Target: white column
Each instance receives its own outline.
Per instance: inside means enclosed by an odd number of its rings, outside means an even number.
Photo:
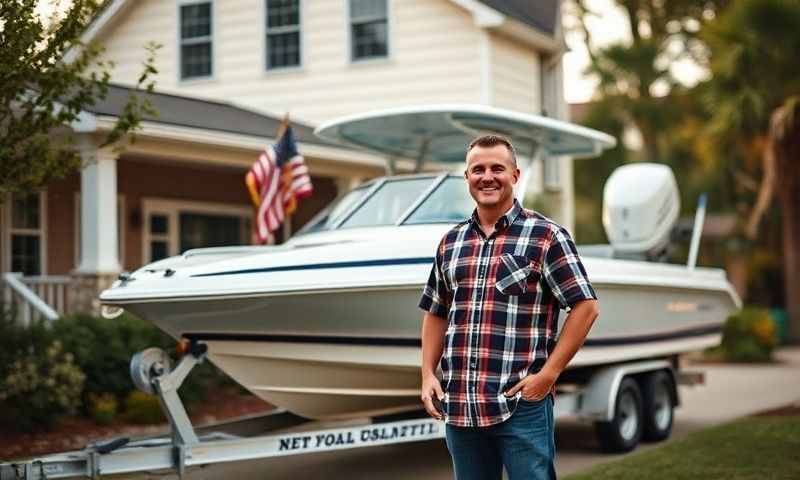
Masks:
[[[78,273],[89,274],[106,274],[119,272],[121,268],[118,252],[117,197],[117,154],[110,148],[98,149],[90,139],[82,139],[81,150],[84,166],[81,172],[81,263],[78,268]]]

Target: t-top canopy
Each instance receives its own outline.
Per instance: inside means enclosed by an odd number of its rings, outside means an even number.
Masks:
[[[508,137],[522,155],[540,146],[552,155],[597,156],[605,149],[617,145],[614,137],[601,132],[566,122],[536,115],[517,112],[481,105],[458,104],[408,107],[373,111],[344,117],[322,124],[315,130],[315,134],[324,140],[361,148],[385,155],[435,162],[463,162],[468,144],[477,136],[488,133],[499,134]]]

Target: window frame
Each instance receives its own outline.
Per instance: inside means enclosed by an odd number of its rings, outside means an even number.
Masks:
[[[354,43],[353,28],[354,24],[353,20],[351,4],[352,0],[344,0],[345,4],[347,36],[347,56],[351,65],[378,63],[385,62],[392,59],[392,44],[391,40],[392,34],[392,0],[383,0],[386,4],[386,54],[383,56],[375,56],[359,58],[355,58],[353,48]],[[376,20],[378,17],[367,19],[360,19],[358,23],[365,23]]]
[[[211,80],[215,80],[216,64],[216,50],[215,46],[217,29],[216,24],[217,13],[215,0],[178,0],[176,3],[176,42],[177,46],[176,51],[177,63],[176,76],[179,84],[188,84],[196,82],[203,82]],[[183,6],[210,4],[210,10],[211,20],[210,22],[211,34],[207,37],[196,37],[203,40],[190,39],[191,44],[202,43],[206,41],[210,43],[210,58],[211,66],[209,75],[186,77],[183,76],[183,59],[182,48],[185,43],[181,33],[182,23],[181,10]]]
[[[40,237],[39,245],[40,271],[37,276],[46,276],[48,271],[47,264],[48,259],[47,252],[47,241],[48,237],[47,232],[47,190],[38,192],[39,198],[39,227],[36,229],[26,229],[16,228],[12,225],[13,219],[13,214],[12,210],[13,202],[13,194],[7,194],[4,199],[4,204],[0,211],[0,225],[2,225],[2,244],[3,248],[2,257],[2,271],[11,271],[13,260],[12,262],[13,237],[15,234],[24,235],[36,235]]]
[[[252,245],[252,238],[251,234],[254,218],[252,206],[246,206],[234,204],[180,200],[152,197],[142,198],[142,258],[140,263],[145,264],[153,263],[150,240],[162,240],[167,241],[167,249],[168,257],[181,254],[180,250],[180,214],[185,212],[192,213],[214,215],[224,215],[237,216],[250,222],[251,231],[247,232],[244,240],[246,245]],[[166,216],[168,221],[167,234],[150,235],[150,218],[151,214],[160,214]]]
[[[306,61],[304,30],[305,10],[305,0],[298,0],[298,24],[293,27],[274,27],[270,28],[268,25],[268,6],[269,0],[262,0],[262,27],[263,27],[261,39],[262,43],[262,50],[263,70],[267,75],[296,72],[303,69]],[[285,33],[290,33],[297,30],[299,38],[299,63],[296,65],[269,68],[268,64],[269,46],[268,37],[270,34]]]

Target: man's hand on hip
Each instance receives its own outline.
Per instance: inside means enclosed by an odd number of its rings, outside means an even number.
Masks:
[[[505,393],[506,397],[513,397],[517,392],[521,391],[522,398],[529,401],[537,401],[542,399],[550,393],[557,378],[557,375],[554,375],[543,369],[537,373],[529,374]]]
[[[439,380],[435,374],[428,374],[422,376],[421,399],[428,414],[432,417],[441,420],[444,418],[443,412],[435,406],[445,398]]]

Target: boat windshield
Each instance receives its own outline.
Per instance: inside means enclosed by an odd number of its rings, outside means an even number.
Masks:
[[[470,217],[475,207],[475,203],[469,193],[463,177],[448,177],[425,199],[402,224],[457,223]]]
[[[350,228],[395,225],[403,218],[402,225],[408,225],[444,223],[450,224],[462,221],[470,216],[474,208],[474,202],[470,196],[462,178],[455,176],[447,177],[431,191],[431,188],[438,179],[427,177],[389,178],[373,191],[372,184],[359,187],[344,196],[325,210],[299,233],[303,234],[337,228]]]
[[[342,224],[341,228],[393,225],[399,220],[402,214],[406,212],[433,181],[430,177],[390,180],[384,183]]]

